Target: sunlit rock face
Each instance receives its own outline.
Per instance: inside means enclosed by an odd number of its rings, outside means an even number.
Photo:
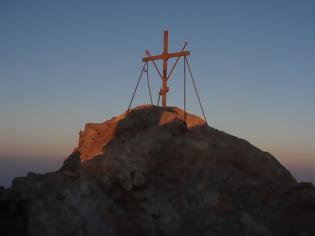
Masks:
[[[116,138],[121,134],[126,137],[131,131],[134,133],[139,133],[150,128],[158,126],[162,126],[177,120],[185,121],[184,111],[175,107],[170,107],[163,111],[160,107],[155,107],[147,105],[139,106],[132,110],[102,123],[87,123],[84,130],[80,132],[79,146],[75,150],[81,152],[81,160],[84,161],[92,158],[97,155],[102,154],[104,149],[106,149],[106,144]],[[187,114],[186,119],[186,127],[191,128],[197,126],[205,125],[204,119],[191,114]]]
[[[141,106],[102,123],[88,123],[80,134],[79,145],[64,163],[61,169],[53,173],[42,175],[31,173],[26,177],[14,179],[11,190],[0,190],[0,204],[11,205],[21,204],[24,218],[20,219],[20,230],[31,235],[156,235],[298,235],[315,235],[315,190],[313,185],[308,183],[297,183],[290,173],[271,155],[258,149],[246,141],[209,127],[201,118],[190,114],[185,117],[184,112],[178,108],[170,107],[164,110],[154,106]],[[14,223],[16,212],[8,208],[5,214],[0,211],[3,226],[0,231],[14,233],[15,228],[5,227]]]

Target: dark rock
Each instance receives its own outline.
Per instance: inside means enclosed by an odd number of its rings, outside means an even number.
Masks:
[[[142,187],[146,184],[147,180],[143,172],[137,171],[133,173],[133,185],[138,188],[141,187]]]
[[[312,183],[308,182],[299,182],[301,183],[296,183],[298,184],[294,187],[297,189],[314,189],[314,185]]]
[[[166,109],[143,105],[103,123],[88,123],[80,134],[79,145],[64,163],[59,171],[43,175],[30,173],[25,177],[15,178],[11,189],[4,191],[0,196],[18,209],[22,201],[21,228],[24,233],[26,221],[29,235],[138,235],[237,235],[259,235],[263,236],[276,235],[315,235],[315,189],[311,183],[297,183],[288,170],[284,167],[271,155],[258,149],[246,141],[209,127],[201,118],[188,114],[185,122],[183,110],[170,107]],[[0,214],[2,218],[7,214],[12,216],[18,212],[10,212],[1,204]],[[0,235],[10,232],[5,224],[0,226]],[[10,217],[8,225],[13,225],[18,218]]]
[[[0,186],[0,193],[4,193],[5,191],[5,187],[4,186]]]
[[[75,151],[65,160],[61,169],[61,171],[67,171],[69,176],[73,175],[81,173],[80,172],[80,164],[81,162],[80,153],[79,151]],[[75,174],[69,174],[69,172],[73,172]]]
[[[29,218],[28,205],[27,201],[9,193],[4,196],[0,194],[0,235],[29,235],[28,228],[28,222]]]

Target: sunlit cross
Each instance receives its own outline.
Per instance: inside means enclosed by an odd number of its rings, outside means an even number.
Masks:
[[[168,50],[168,31],[164,31],[164,42],[163,53],[159,55],[157,55],[151,56],[150,52],[147,50],[144,52],[148,55],[142,59],[143,62],[147,62],[152,61],[159,75],[162,80],[162,86],[159,93],[162,98],[162,107],[165,108],[166,106],[166,95],[169,90],[168,85],[167,87],[167,82],[175,67],[178,62],[180,57],[184,56],[185,57],[190,55],[190,51],[184,51],[187,44],[186,42],[180,52],[169,53]],[[173,57],[177,57],[177,58],[169,74],[167,74],[168,66],[168,59]],[[162,60],[163,62],[163,68],[162,75],[160,72],[155,62],[155,60]]]

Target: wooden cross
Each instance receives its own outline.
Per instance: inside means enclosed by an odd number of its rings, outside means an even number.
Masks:
[[[164,42],[163,53],[159,55],[151,56],[150,52],[147,50],[144,52],[149,56],[142,58],[142,62],[147,62],[152,61],[154,65],[162,80],[162,88],[161,88],[159,93],[162,98],[162,107],[165,108],[166,106],[166,95],[169,90],[168,85],[167,87],[167,82],[175,67],[180,57],[184,56],[185,57],[190,55],[190,51],[184,51],[187,44],[186,42],[180,52],[169,53],[168,50],[168,31],[164,31]],[[168,66],[168,59],[173,57],[177,57],[177,58],[169,74],[167,74]],[[163,73],[161,74],[155,62],[155,60],[163,60]]]

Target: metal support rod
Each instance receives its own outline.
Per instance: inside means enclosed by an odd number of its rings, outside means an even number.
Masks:
[[[167,77],[167,81],[169,79],[177,64],[180,58],[181,57],[177,57],[175,62],[168,76]],[[180,52],[183,52],[185,49],[188,43],[186,41],[183,47]]]
[[[190,66],[186,57],[184,57],[185,62],[186,60],[187,65],[190,75],[190,76],[192,80],[193,84],[198,100],[203,116],[206,123],[207,125],[207,120],[202,106],[200,97],[198,93],[196,85],[191,71]]]
[[[158,107],[159,105],[161,95],[159,93],[157,105]]]
[[[160,76],[161,79],[163,79],[163,77],[158,68],[154,60],[152,60],[152,62],[155,68]],[[145,51],[148,56],[151,56],[150,52],[147,50]]]
[[[148,89],[150,98],[151,105],[153,106],[153,102],[152,98],[150,85],[149,78],[149,71],[148,62],[146,62],[146,71],[147,77],[146,75]]]
[[[139,77],[134,91],[130,102],[128,107],[127,112],[129,112],[130,108],[136,92],[141,78],[143,73],[145,69],[145,62],[142,68],[142,70]]]

